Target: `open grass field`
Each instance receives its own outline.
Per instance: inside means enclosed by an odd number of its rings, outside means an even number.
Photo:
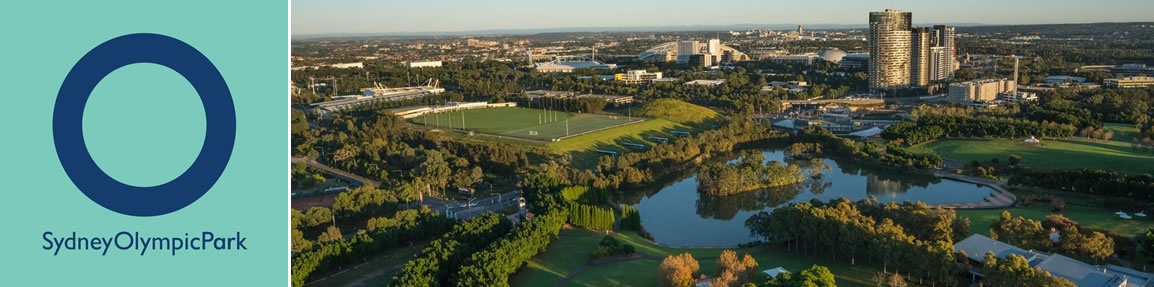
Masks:
[[[401,271],[405,263],[426,246],[427,242],[423,243],[408,247],[400,248],[389,253],[380,255],[373,259],[369,262],[307,284],[307,286],[332,287],[359,286],[388,286],[392,281],[392,276]]]
[[[510,280],[510,284],[514,286],[553,286],[570,272],[576,269],[589,260],[589,256],[598,245],[604,234],[584,230],[566,229],[561,231],[560,237],[549,245],[545,252],[529,260],[523,270]]]
[[[1023,158],[1022,165],[1032,168],[1043,169],[1067,169],[1096,168],[1134,174],[1154,173],[1154,153],[1139,151],[1131,148],[1129,142],[1078,140],[1044,140],[1041,147],[1026,146],[1021,144],[1021,140],[999,139],[941,139],[914,147],[922,151],[933,151],[944,159],[959,161],[967,163],[974,160],[986,161],[995,158],[1005,162],[1010,155],[1015,154]]]
[[[586,266],[588,255],[596,246],[603,235],[595,232],[577,229],[566,229],[561,231],[561,236],[551,244],[545,253],[540,254],[534,258],[510,280],[512,286],[557,286],[558,282],[567,276],[572,276],[565,286],[656,286],[656,271],[661,259],[667,256],[688,252],[696,258],[702,268],[698,271],[716,277],[716,259],[724,249],[716,248],[674,248],[657,245],[633,232],[623,232],[616,235],[619,240],[634,246],[642,258]],[[873,285],[872,277],[881,269],[871,267],[863,262],[852,266],[843,260],[835,261],[824,258],[814,258],[780,250],[765,248],[736,249],[739,255],[748,253],[754,256],[763,270],[780,266],[792,271],[805,269],[815,264],[822,265],[830,268],[837,278],[839,286],[868,286]]]
[[[1108,210],[1072,205],[1067,206],[1066,210],[1060,214],[1068,218],[1077,222],[1084,227],[1115,232],[1120,235],[1131,237],[1143,233],[1148,229],[1154,228],[1154,219],[1148,217],[1146,218],[1122,219],[1115,214],[1115,210]],[[957,216],[962,217],[968,217],[971,221],[971,233],[989,235],[988,228],[999,216],[1002,209],[990,209],[988,210],[957,210]],[[1025,207],[1007,208],[1013,216],[1020,216],[1041,221],[1051,214],[1059,214],[1051,212],[1051,206],[1047,203],[1038,203]]]
[[[696,132],[694,128],[663,119],[653,119],[648,121],[600,131],[565,139],[561,141],[548,143],[547,147],[557,153],[567,153],[572,156],[573,166],[581,168],[588,168],[596,166],[599,158],[604,155],[597,150],[613,151],[621,153],[634,152],[635,150],[623,144],[628,143],[642,144],[648,147],[658,144],[648,138],[653,136],[666,138],[671,141],[677,138],[670,133],[674,130]]]
[[[1112,130],[1114,132],[1114,136],[1111,140],[1127,143],[1131,142],[1132,138],[1138,136],[1138,132],[1136,128],[1133,124],[1113,123],[1104,123],[1104,127],[1108,130]]]
[[[656,99],[638,108],[633,110],[634,114],[646,117],[657,118],[663,118],[674,122],[686,124],[695,123],[700,123],[717,116],[718,113],[708,108],[688,103],[680,100],[672,99]]]
[[[426,115],[412,119],[412,123],[428,126],[451,129],[461,129],[463,124],[465,130],[470,130],[488,134],[548,141],[568,135],[576,134],[629,123],[644,121],[644,118],[632,118],[624,116],[559,112],[544,112],[538,109],[533,109],[514,107],[512,108],[489,108],[440,113]]]

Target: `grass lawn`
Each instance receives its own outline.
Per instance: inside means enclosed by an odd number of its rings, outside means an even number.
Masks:
[[[1113,141],[1117,141],[1125,143],[1130,143],[1133,138],[1138,135],[1138,131],[1133,124],[1113,123],[1104,123],[1104,128],[1114,131]]]
[[[565,139],[561,141],[548,143],[547,147],[557,153],[569,153],[573,158],[574,166],[586,168],[595,166],[601,154],[596,150],[605,150],[621,152],[630,152],[634,150],[622,144],[626,143],[636,143],[651,146],[658,143],[651,141],[647,138],[653,136],[668,138],[674,141],[674,137],[669,132],[674,130],[685,131],[692,131],[693,129],[687,126],[663,119],[654,119],[647,121]]]
[[[999,139],[942,139],[917,146],[915,149],[935,152],[945,159],[959,161],[967,163],[976,160],[985,161],[995,158],[1005,162],[1010,155],[1015,154],[1023,158],[1022,165],[1033,168],[1044,169],[1065,169],[1096,168],[1134,174],[1154,173],[1154,153],[1137,151],[1131,148],[1129,143],[1116,141],[1086,141],[1080,140],[1068,141],[1046,140],[1041,147],[1023,146],[1021,140]]]
[[[338,274],[327,277],[321,280],[312,282],[305,285],[312,286],[386,286],[392,282],[392,278],[414,254],[418,253],[428,243],[426,242],[412,246],[398,249],[386,254],[379,255],[370,262],[347,270]]]
[[[563,229],[560,233],[559,238],[550,244],[545,252],[529,260],[526,266],[510,280],[510,284],[516,286],[553,286],[570,272],[588,261],[591,253],[598,245],[604,235],[592,231],[573,229]]]
[[[1065,211],[1060,214],[1077,222],[1081,225],[1091,228],[1116,232],[1123,236],[1134,236],[1141,233],[1150,228],[1154,228],[1154,219],[1148,218],[1137,218],[1129,220],[1121,219],[1111,210],[1097,209],[1088,207],[1068,205]],[[1002,209],[993,209],[989,210],[956,210],[958,217],[969,217],[971,221],[971,233],[989,235],[988,228],[999,216]],[[1044,220],[1049,215],[1053,214],[1049,203],[1039,203],[1026,207],[1017,207],[1008,209],[1013,216],[1020,216],[1037,220]]]
[[[492,134],[541,140],[549,140],[571,134],[579,133],[627,123],[631,120],[636,121],[643,119],[623,116],[558,112],[549,112],[549,120],[544,119],[545,113],[541,110],[516,107],[510,108],[487,108],[425,115],[411,120],[411,122],[422,125],[458,129],[464,124],[465,129]]]
[[[587,255],[596,245],[602,234],[590,231],[571,229],[562,231],[562,236],[551,244],[546,252],[539,255],[509,281],[514,286],[556,286],[556,282],[569,272],[588,261]],[[824,258],[813,258],[781,250],[765,248],[736,249],[740,256],[749,253],[754,256],[763,270],[780,266],[793,271],[803,270],[815,264],[826,266],[837,276],[838,286],[861,286],[872,285],[872,277],[881,269],[869,266],[862,261],[852,266],[843,260],[835,261]],[[615,262],[591,266],[576,274],[566,286],[656,286],[656,272],[661,260],[645,258],[643,259]],[[659,258],[689,252],[698,260],[701,268],[699,272],[716,276],[716,259],[724,249],[716,248],[673,248],[657,245],[633,232],[625,232],[617,234],[618,239],[635,247],[638,253]]]

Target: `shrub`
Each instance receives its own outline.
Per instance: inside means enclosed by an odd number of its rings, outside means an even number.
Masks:
[[[591,258],[597,258],[605,256],[625,256],[633,254],[635,252],[635,248],[631,245],[627,244],[621,242],[611,235],[606,235],[600,242],[598,248],[591,253]]]

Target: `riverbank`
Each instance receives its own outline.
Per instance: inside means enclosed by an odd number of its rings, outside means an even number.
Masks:
[[[983,202],[971,203],[939,204],[933,206],[958,209],[1000,209],[1013,207],[1017,200],[1017,196],[1011,192],[1003,188],[1001,182],[940,171],[933,173],[936,177],[971,183],[988,187],[995,191],[985,198]]]

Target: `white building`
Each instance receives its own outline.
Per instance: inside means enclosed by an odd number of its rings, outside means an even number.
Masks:
[[[708,86],[712,87],[713,86],[717,86],[724,83],[727,80],[723,79],[719,79],[717,80],[695,80],[684,83],[685,86]]]
[[[731,62],[744,61],[749,59],[748,55],[729,46],[720,43],[719,39],[711,39],[705,43],[703,43],[693,40],[687,40],[666,42],[653,47],[639,54],[637,59],[653,61],[676,61],[683,64],[688,63],[693,55],[709,54],[713,56],[712,62]]]
[[[406,62],[406,67],[411,68],[422,68],[441,67],[442,65],[442,61],[409,61],[411,62]]]
[[[363,68],[363,62],[355,62],[353,63],[340,63],[328,65],[329,67],[336,68]]]
[[[615,80],[630,84],[635,84],[639,83],[650,82],[654,80],[662,78],[662,72],[649,72],[645,70],[630,70],[625,73],[619,73],[614,75]]]

